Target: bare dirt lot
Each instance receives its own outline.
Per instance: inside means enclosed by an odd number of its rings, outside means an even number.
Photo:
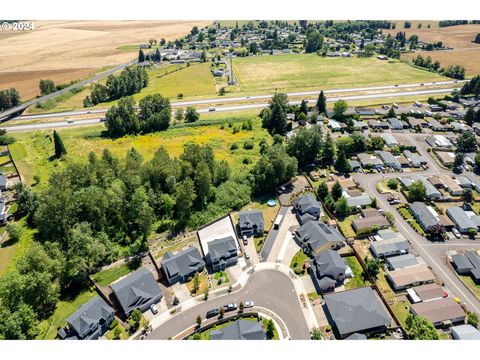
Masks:
[[[209,25],[212,21],[34,21],[35,30],[26,32],[0,32],[0,89],[11,87],[16,87],[24,100],[38,94],[38,83],[40,79],[50,78],[58,83],[67,82],[81,78],[101,68],[126,62],[135,57],[138,50],[133,47],[131,51],[119,50],[119,46],[132,45],[148,42],[149,38],[172,40],[187,34],[195,24],[200,27]]]
[[[402,55],[406,59],[412,59],[418,55],[429,56],[434,60],[438,59],[443,67],[455,64],[459,64],[464,66],[468,75],[474,75],[480,73],[480,44],[476,44],[472,42],[475,37],[480,31],[480,25],[476,24],[462,25],[445,27],[441,28],[437,27],[433,27],[429,29],[423,26],[418,30],[412,23],[412,28],[408,29],[402,29],[403,26],[396,29],[385,30],[386,33],[390,33],[393,37],[399,31],[405,32],[407,38],[414,34],[419,36],[419,40],[429,43],[441,41],[448,47],[454,48],[454,50],[438,51],[416,51],[418,52]]]

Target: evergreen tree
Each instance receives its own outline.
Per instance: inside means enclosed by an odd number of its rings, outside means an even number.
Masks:
[[[348,214],[350,210],[348,204],[347,199],[343,196],[342,195],[336,203],[335,208],[335,212],[340,218],[344,218],[349,215]]]
[[[55,158],[57,158],[58,159],[67,154],[67,151],[61,138],[59,134],[54,130],[53,135],[54,140]]]
[[[321,161],[324,167],[329,167],[334,164],[335,150],[335,146],[332,138],[330,132],[326,133],[326,138],[323,144],[323,146],[321,152]]]
[[[141,63],[145,61],[145,55],[142,49],[140,49],[139,52],[138,58],[138,62]]]
[[[466,123],[468,126],[472,126],[476,119],[476,115],[474,109],[472,108],[470,108],[466,111],[464,119]]]
[[[339,155],[338,155],[334,165],[335,169],[339,172],[343,174],[347,174],[351,172],[352,170],[348,160],[345,154],[344,148],[339,151]]]
[[[337,201],[342,195],[343,190],[339,182],[337,181],[336,181],[332,188],[331,193],[332,196],[335,201]]]
[[[326,102],[326,98],[324,94],[323,90],[322,90],[319,95],[315,107],[318,112],[318,113],[323,114],[321,113],[325,114],[327,111]]]
[[[317,191],[318,196],[321,200],[325,200],[325,199],[329,194],[329,190],[326,182],[324,181],[322,181],[319,185]]]

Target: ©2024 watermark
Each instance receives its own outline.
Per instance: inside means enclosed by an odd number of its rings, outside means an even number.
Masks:
[[[33,21],[8,21],[0,20],[0,31],[30,31],[34,30],[35,26]]]

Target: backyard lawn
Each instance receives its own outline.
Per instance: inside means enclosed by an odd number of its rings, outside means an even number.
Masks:
[[[72,300],[67,300],[59,301],[56,306],[56,310],[50,318],[43,321],[39,324],[39,334],[36,339],[51,340],[55,339],[57,332],[57,327],[62,327],[66,325],[66,319],[76,311],[79,307],[87,302],[95,296],[96,292],[92,289],[79,294],[76,298]]]
[[[353,238],[357,235],[352,227],[352,221],[359,217],[356,215],[351,215],[341,220],[339,218],[338,222],[340,230],[346,238]]]
[[[101,271],[97,273],[92,276],[96,283],[101,286],[107,286],[118,279],[128,274],[136,269],[141,265],[141,261],[137,260],[130,261],[132,262],[122,264],[118,266]]]
[[[343,258],[352,271],[354,277],[350,279],[345,283],[345,289],[351,289],[367,286],[371,283],[369,281],[364,279],[363,274],[363,270],[359,262],[355,256],[349,256]]]
[[[127,340],[129,337],[128,333],[123,326],[119,323],[117,323],[117,325],[106,333],[105,332],[105,337],[110,340],[116,340],[115,337],[115,332],[117,328],[121,330],[120,331],[119,340]]]
[[[384,84],[416,83],[430,81],[438,81],[445,78],[437,74],[412,67],[399,61],[382,61],[375,58],[322,58],[315,54],[290,54],[292,55],[262,56],[238,58],[233,61],[233,67],[239,81],[242,91],[257,92],[293,90],[303,90],[320,88],[325,89],[351,87],[372,86]]]
[[[195,294],[192,295],[196,295],[204,293],[208,288],[208,277],[205,271],[204,271],[200,273],[199,274],[199,288]],[[193,278],[192,280],[186,283],[186,285],[190,293],[192,293],[193,288],[194,284],[193,283]]]

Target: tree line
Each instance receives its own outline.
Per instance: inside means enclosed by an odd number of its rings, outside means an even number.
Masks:
[[[412,60],[413,64],[417,66],[422,67],[428,70],[443,73],[445,76],[461,80],[465,78],[465,68],[460,65],[451,65],[446,68],[442,68],[440,63],[437,59],[434,63],[429,55],[425,58],[419,55]]]
[[[479,96],[480,94],[480,75],[477,75],[474,77],[469,81],[464,84],[460,90],[460,94],[465,95],[472,95]]]
[[[89,107],[97,105],[99,103],[115,100],[130,95],[140,92],[140,90],[148,85],[148,74],[144,68],[137,66],[129,66],[123,70],[118,76],[113,75],[109,75],[105,85],[97,83],[94,84],[90,95],[87,95],[83,102],[84,107]]]

